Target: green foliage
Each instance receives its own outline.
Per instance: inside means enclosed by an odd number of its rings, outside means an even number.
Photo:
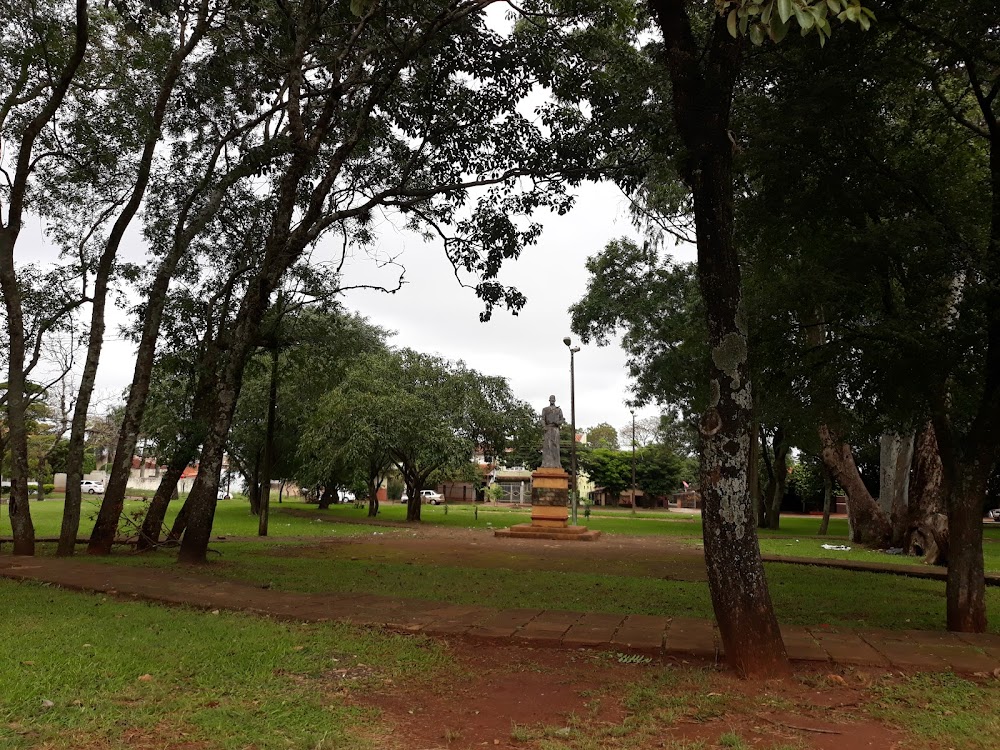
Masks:
[[[831,20],[857,23],[867,31],[875,17],[874,13],[862,5],[860,0],[762,0],[718,0],[716,4],[718,11],[727,18],[727,30],[735,38],[741,35],[748,36],[754,45],[760,45],[766,36],[775,42],[781,42],[787,34],[793,21],[798,25],[803,37],[815,30],[822,46],[832,34]]]
[[[346,458],[337,450],[346,437],[325,433],[325,443],[313,442],[308,450],[301,443],[324,398],[342,383],[348,371],[361,356],[383,349],[385,332],[362,317],[322,305],[300,309],[296,296],[283,295],[268,314],[266,346],[278,348],[279,358],[275,437],[275,460],[272,478],[293,480],[304,486],[324,485],[361,490],[359,496],[365,495],[367,465]],[[231,454],[247,481],[264,450],[271,371],[271,354],[265,349],[247,363],[240,400],[232,425],[229,442]],[[349,422],[342,425],[343,429],[352,429]]]
[[[679,406],[685,413],[698,413],[705,407],[707,394],[699,387],[708,364],[707,337],[705,318],[693,265],[678,265],[648,244],[641,247],[627,238],[611,242],[597,255],[586,260],[590,277],[584,297],[570,308],[573,330],[585,343],[593,341],[602,346],[610,343],[618,332],[622,333],[621,345],[626,353],[636,401],[642,403],[652,401]]]
[[[656,497],[662,497],[678,491],[682,488],[681,481],[686,477],[685,468],[685,461],[676,454],[668,445],[652,445],[637,451],[636,462],[637,485],[648,495]]]
[[[339,466],[384,467],[395,464],[402,474],[412,498],[435,476],[482,480],[470,459],[477,447],[495,455],[502,455],[510,437],[535,421],[529,407],[513,398],[505,379],[483,375],[461,364],[407,350],[362,356],[349,368],[342,383],[324,395],[302,436],[299,461],[317,478],[327,475]]]
[[[588,444],[593,448],[602,448],[612,450],[620,450],[617,430],[608,423],[601,423],[585,430]]]
[[[823,469],[818,460],[800,456],[800,460],[795,461],[792,465],[787,487],[787,494],[798,496],[806,507],[812,509],[822,509],[824,490]]]
[[[595,486],[603,488],[613,497],[617,497],[622,491],[631,486],[631,477],[632,455],[630,451],[619,451],[601,448],[579,451],[577,457],[579,466],[586,472]]]
[[[389,474],[387,481],[387,499],[394,501],[398,501],[405,490],[405,486],[403,482],[396,473]]]

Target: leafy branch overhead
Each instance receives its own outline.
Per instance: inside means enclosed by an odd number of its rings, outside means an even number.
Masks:
[[[803,37],[815,30],[822,46],[832,34],[831,19],[844,23],[858,23],[866,32],[875,18],[874,12],[863,6],[859,0],[768,0],[764,3],[757,0],[717,0],[716,4],[720,15],[726,16],[728,32],[735,38],[741,35],[748,36],[754,45],[760,45],[766,36],[776,43],[782,41],[794,23],[799,27]]]

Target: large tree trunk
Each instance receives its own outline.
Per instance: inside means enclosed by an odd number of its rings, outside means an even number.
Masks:
[[[194,17],[187,39],[173,52],[163,73],[163,77],[152,112],[135,182],[129,201],[116,221],[106,243],[95,280],[90,337],[86,362],[77,399],[77,410],[83,410],[83,420],[78,421],[75,412],[72,435],[80,428],[79,442],[70,441],[70,454],[75,468],[77,461],[82,468],[83,431],[96,376],[96,370],[103,342],[105,308],[108,283],[118,249],[125,232],[141,205],[148,183],[156,147],[162,135],[162,126],[174,88],[181,75],[185,60],[198,44],[208,27],[209,11],[207,0],[200,0],[197,13]],[[92,555],[106,555],[110,553],[123,507],[125,491],[131,468],[131,462],[141,423],[141,412],[132,411],[130,422],[121,424],[112,467],[115,482],[111,493],[106,492],[86,551]],[[71,479],[67,476],[67,489]]]
[[[158,544],[161,530],[170,501],[175,496],[177,486],[184,469],[187,465],[187,455],[175,459],[169,464],[151,501],[141,528],[137,542],[137,551],[144,551],[155,548]]]
[[[108,288],[119,243],[135,211],[130,214],[124,212],[119,218],[101,256],[95,278],[88,345],[74,409],[66,462],[67,486],[63,520],[57,554],[65,557],[74,554],[79,525],[85,444],[89,408],[95,386],[105,328],[105,312]],[[109,554],[117,532],[121,505],[113,520],[99,514],[88,547],[88,554]],[[127,458],[131,467],[131,453]]]
[[[780,529],[780,515],[781,507],[787,487],[788,471],[787,461],[790,447],[786,440],[783,427],[777,426],[773,440],[773,452],[774,458],[772,470],[773,476],[773,482],[769,482],[770,494],[767,498],[768,505],[767,512],[767,528],[774,530]]]
[[[23,128],[20,141],[6,144],[8,153],[15,156],[13,169],[5,173],[7,180],[6,200],[7,216],[6,226],[0,221],[0,288],[4,301],[8,334],[7,351],[8,366],[7,389],[7,444],[11,454],[11,484],[8,508],[14,540],[13,551],[14,555],[33,555],[35,534],[28,504],[28,458],[26,412],[28,404],[25,367],[26,340],[20,286],[15,266],[14,251],[22,226],[29,175],[38,166],[33,153],[36,140],[57,113],[85,56],[89,38],[89,14],[87,0],[75,0],[74,49],[64,68],[52,82],[48,96]],[[16,91],[5,92],[0,106],[17,107]]]
[[[261,494],[260,473],[262,455],[262,451],[258,449],[254,455],[254,462],[249,479],[249,485],[247,493],[250,507],[250,513],[255,516],[258,516],[260,512]]]
[[[729,663],[743,676],[768,676],[789,672],[786,653],[771,602],[759,550],[748,482],[752,416],[752,395],[748,362],[747,315],[743,305],[739,261],[734,241],[732,149],[728,126],[734,88],[740,65],[741,42],[729,36],[724,18],[714,17],[707,50],[698,49],[684,0],[650,0],[650,6],[663,33],[666,59],[671,78],[674,118],[686,149],[680,171],[693,196],[697,241],[699,282],[706,308],[711,356],[710,378],[711,404],[700,423],[702,517],[705,557],[713,607]]]
[[[406,482],[408,496],[406,518],[406,522],[417,522],[421,521],[421,503],[420,488],[421,484],[415,482],[412,488],[409,482]]]
[[[325,510],[329,508],[335,496],[334,491],[334,486],[332,482],[327,482],[323,487],[323,489],[319,497],[318,509]]]
[[[130,461],[144,416],[151,385],[157,344],[170,284],[179,263],[196,235],[214,215],[226,192],[219,186],[191,222],[187,224],[189,212],[199,194],[197,190],[190,195],[175,225],[175,235],[170,251],[161,262],[145,299],[142,333],[138,347],[132,381],[128,393],[115,453],[102,505],[109,518],[120,513],[123,506],[130,470]],[[212,343],[212,332],[208,330],[204,339],[208,343],[201,366],[203,372],[212,372],[216,363],[217,349]],[[200,377],[194,400],[196,404],[208,396],[205,377]],[[159,476],[159,462],[154,469],[154,476]],[[210,167],[217,163],[213,158],[210,162]]]
[[[175,542],[179,540],[186,530],[187,526],[189,508],[190,492],[175,519],[167,538],[168,541]]]
[[[277,384],[278,374],[278,350],[276,346],[271,353],[272,357],[269,390],[268,407],[266,422],[264,457],[258,530],[258,536],[267,536],[268,530],[271,481],[271,477],[274,458],[274,437],[276,414]]]
[[[374,477],[369,477],[368,486],[369,503],[368,504],[368,517],[373,518],[377,517],[379,510],[378,490],[380,482],[378,476]]]
[[[887,546],[891,537],[891,527],[889,519],[869,493],[856,466],[850,446],[846,443],[839,440],[832,430],[826,425],[820,425],[818,429],[821,445],[821,458],[846,493],[849,524],[851,541],[874,546]]]
[[[948,575],[946,590],[947,612],[947,628],[952,631],[965,632],[985,632],[987,625],[983,549],[982,516],[985,498],[986,484],[990,472],[963,465],[956,475],[954,484],[947,483],[949,552]]]
[[[910,518],[909,495],[910,471],[912,461],[915,435],[911,432],[905,435],[894,433],[884,433],[880,439],[880,485],[879,506],[890,519],[891,529],[891,546],[898,548],[904,547],[907,541]]]
[[[238,394],[229,390],[216,413],[199,461],[199,469],[187,501],[187,524],[178,555],[178,561],[188,563],[203,563],[207,561],[207,552],[217,504],[217,496],[225,443]]]
[[[917,435],[915,442],[910,481],[907,532],[904,542],[909,554],[923,556],[928,564],[946,565],[950,546],[945,502],[942,493],[943,471],[934,430],[932,423],[928,423]]]
[[[406,487],[407,497],[407,505],[406,522],[421,521],[421,500],[420,493],[427,475],[416,473],[412,471],[407,471],[405,463],[399,463],[398,465]]]
[[[995,415],[990,407],[990,395],[985,396],[977,416],[964,439],[959,439],[948,412],[950,399],[945,395],[936,405],[933,421],[942,467],[942,494],[947,507],[949,545],[946,596],[948,630],[963,632],[985,632],[987,626],[982,519],[988,481],[996,462]],[[1000,326],[993,331],[997,336],[992,352],[997,358],[997,379],[992,385],[992,400],[1000,399]]]
[[[25,348],[25,332],[22,311],[20,290],[13,259],[14,243],[16,236],[5,230],[0,235],[0,288],[3,294],[7,317],[8,341],[7,416],[7,443],[11,456],[10,491],[8,509],[14,542],[12,551],[16,555],[33,555],[35,536],[28,503],[28,480],[29,476],[26,413],[29,401],[24,370]]]
[[[823,501],[823,518],[819,529],[817,533],[821,536],[827,535],[833,502],[833,477],[829,469],[825,463],[820,462],[820,467],[822,475],[824,488]]]

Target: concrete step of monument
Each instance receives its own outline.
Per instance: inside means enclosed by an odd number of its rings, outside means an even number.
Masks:
[[[507,529],[499,529],[494,532],[496,537],[529,538],[550,540],[595,541],[602,533],[598,530],[589,530],[584,526],[549,527],[535,526],[528,524],[514,525]]]

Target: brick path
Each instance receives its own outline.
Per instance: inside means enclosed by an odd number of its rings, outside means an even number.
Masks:
[[[524,609],[503,610],[366,594],[307,594],[268,590],[253,585],[165,571],[122,567],[54,558],[8,558],[0,559],[0,577],[46,582],[72,589],[97,592],[168,604],[251,612],[287,620],[312,621],[340,621],[358,625],[379,626],[402,632],[517,641],[535,646],[584,647],[660,656],[669,655],[724,660],[717,632],[711,621],[690,618]],[[1000,634],[965,634],[931,631],[834,630],[820,627],[782,626],[782,633],[790,659],[800,662],[962,672],[992,672],[1000,668]]]

